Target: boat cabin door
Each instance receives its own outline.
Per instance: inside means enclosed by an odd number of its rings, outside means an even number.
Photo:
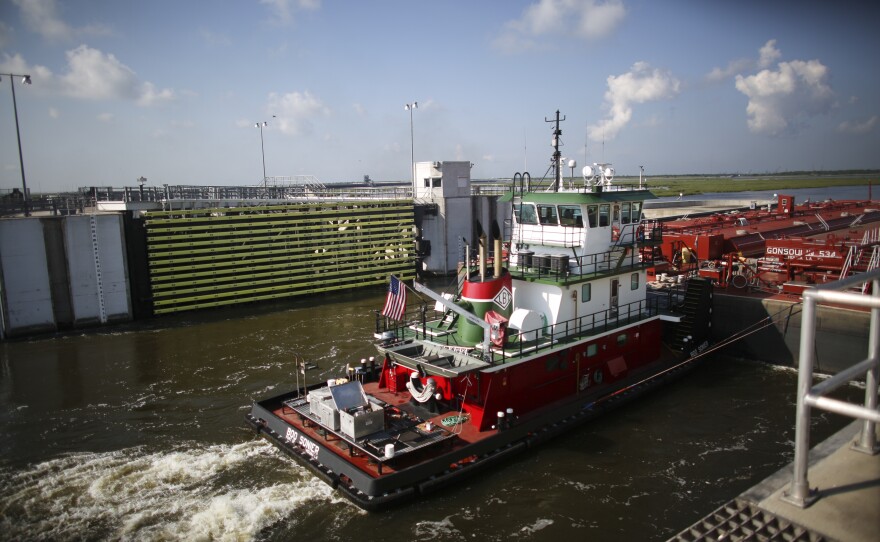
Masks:
[[[619,285],[619,279],[611,279],[610,299],[609,306],[609,317],[616,318],[618,314]]]
[[[621,215],[621,209],[619,204],[615,204],[612,208],[611,235],[611,241],[615,243],[619,241],[621,233],[621,223],[620,219]]]

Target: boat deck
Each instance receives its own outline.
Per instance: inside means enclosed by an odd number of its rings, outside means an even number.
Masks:
[[[447,410],[433,414],[409,402],[410,394],[405,392],[395,393],[378,387],[377,383],[366,383],[364,387],[365,392],[381,402],[386,409],[384,430],[356,439],[352,438],[338,430],[332,430],[320,424],[319,418],[310,412],[309,405],[304,396],[286,400],[272,411],[275,415],[316,441],[322,442],[326,448],[332,451],[374,478],[397,471],[422,461],[427,457],[439,455],[489,437],[497,432],[493,430],[480,432],[469,423],[466,412]],[[385,458],[385,446],[392,443],[395,451],[394,458]]]

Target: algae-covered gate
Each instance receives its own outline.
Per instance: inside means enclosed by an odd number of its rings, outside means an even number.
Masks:
[[[405,280],[415,277],[414,214],[412,200],[356,201],[300,203],[259,206],[146,212],[143,219],[143,232],[147,258],[149,293],[144,300],[147,312],[158,315],[181,311],[284,298],[386,283],[391,273]]]

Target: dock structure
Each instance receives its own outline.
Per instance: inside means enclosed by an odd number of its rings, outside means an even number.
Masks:
[[[404,200],[365,200],[361,201],[321,201],[272,205],[145,212],[144,221],[153,315],[296,296],[386,283],[390,274],[409,280],[415,276],[415,256],[413,242],[414,211],[412,203]]]
[[[693,542],[707,540],[780,540],[873,542],[880,539],[880,442],[877,431],[880,420],[878,405],[878,379],[880,375],[880,270],[828,284],[804,291],[804,321],[801,336],[794,462],[681,532],[670,540]],[[865,307],[871,310],[867,357],[819,384],[813,385],[814,349],[809,345],[816,340],[815,305],[821,301]],[[814,407],[858,419],[810,451],[809,433],[811,412]],[[829,393],[853,379],[864,376],[866,387],[864,405],[856,405],[828,397]],[[843,291],[858,280],[871,280],[873,288],[870,296]]]
[[[146,178],[137,187],[82,187],[75,200],[46,209],[31,206],[32,217],[10,214],[0,224],[0,339],[139,319],[176,312],[272,300],[384,284],[391,273],[405,280],[417,275],[454,275],[467,250],[493,222],[509,228],[512,207],[501,198],[510,191],[510,179],[471,180],[471,162],[417,162],[414,182],[323,183],[310,176],[268,178],[256,186],[145,185]],[[753,206],[758,202],[716,200],[663,202],[648,202],[644,210],[648,220],[734,207]]]

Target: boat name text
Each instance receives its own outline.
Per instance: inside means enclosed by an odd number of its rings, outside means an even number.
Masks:
[[[289,443],[300,446],[314,461],[318,459],[319,446],[305,437],[304,435],[298,433],[292,428],[287,428],[285,438]]]
[[[765,251],[769,255],[777,255],[793,257],[800,257],[805,256],[808,258],[834,258],[839,256],[835,250],[819,250],[807,249],[792,247],[768,246]]]
[[[700,353],[707,349],[709,345],[708,340],[706,340],[695,349],[690,352],[691,357],[695,357],[696,356]]]

